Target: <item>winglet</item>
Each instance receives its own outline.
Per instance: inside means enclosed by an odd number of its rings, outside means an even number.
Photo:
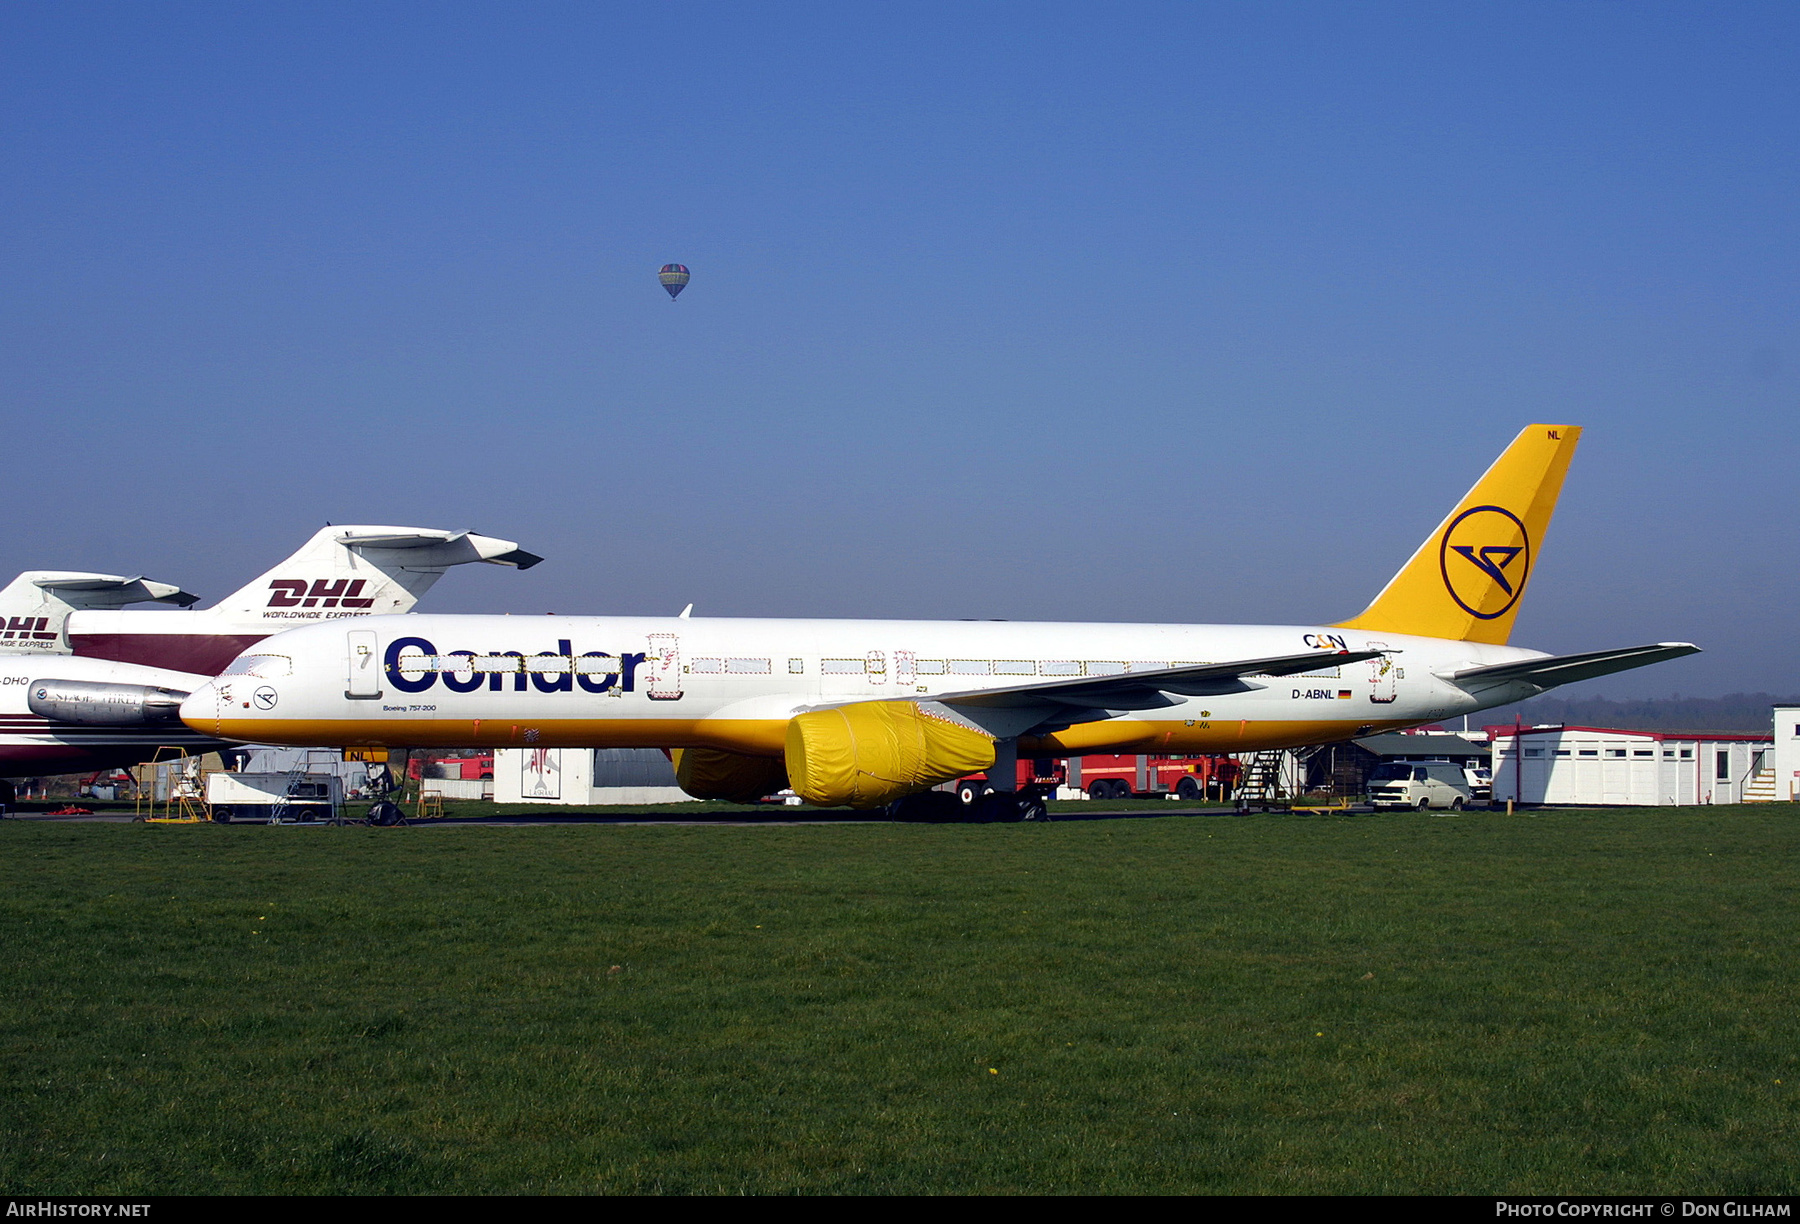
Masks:
[[[1535,424],[1526,427],[1362,614],[1336,627],[1498,644],[1506,643],[1582,429],[1576,426]]]

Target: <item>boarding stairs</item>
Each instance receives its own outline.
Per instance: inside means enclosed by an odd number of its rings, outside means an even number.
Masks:
[[[339,750],[311,748],[305,750],[286,774],[283,801],[270,806],[269,824],[342,824],[342,813],[336,802],[336,790],[331,780],[334,776],[333,764],[339,757]],[[322,820],[316,816],[322,807],[327,812]]]
[[[162,745],[156,749],[150,761],[132,771],[134,782],[134,822],[182,824],[207,823],[212,818],[206,801],[206,772],[201,757],[188,754],[184,748]]]
[[[1253,806],[1266,810],[1271,806],[1288,798],[1284,778],[1285,766],[1288,755],[1287,750],[1275,749],[1257,752],[1246,761],[1244,767],[1244,779],[1235,796],[1238,809],[1245,810]]]

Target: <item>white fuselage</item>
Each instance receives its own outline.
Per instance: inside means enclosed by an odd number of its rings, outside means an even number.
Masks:
[[[19,777],[123,766],[152,759],[162,749],[199,753],[227,746],[178,722],[152,726],[83,725],[43,717],[31,711],[28,702],[32,685],[49,677],[85,683],[191,691],[207,682],[208,676],[101,659],[23,655],[0,657],[0,777]]]
[[[1544,656],[1520,648],[1325,627],[771,619],[406,615],[295,629],[263,641],[186,701],[181,716],[195,731],[232,740],[300,745],[661,747],[711,747],[752,755],[781,756],[787,721],[809,708],[880,699],[920,700],[1069,679],[1319,651],[1387,650],[1381,659],[1322,667],[1298,676],[1250,678],[1235,691],[1199,697],[1167,696],[1157,709],[980,712],[998,737],[1020,736],[1020,752],[1049,755],[1095,752],[1225,752],[1323,742],[1460,715],[1513,699],[1513,693],[1488,690],[1478,700],[1439,673]]]

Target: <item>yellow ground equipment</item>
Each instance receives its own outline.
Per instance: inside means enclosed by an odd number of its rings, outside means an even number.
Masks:
[[[134,821],[148,823],[193,824],[211,822],[211,811],[205,800],[207,771],[202,769],[202,757],[189,755],[185,749],[174,746],[157,747],[151,760],[133,770],[135,781]]]

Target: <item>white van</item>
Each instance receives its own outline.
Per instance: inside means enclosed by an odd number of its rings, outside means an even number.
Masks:
[[[1465,762],[1463,766],[1464,778],[1470,789],[1472,802],[1476,804],[1490,804],[1492,800],[1492,773],[1490,767]]]
[[[1421,810],[1432,808],[1460,810],[1469,804],[1473,794],[1461,766],[1447,761],[1435,762],[1385,762],[1376,766],[1369,778],[1369,795],[1371,803],[1378,809],[1407,808]]]

